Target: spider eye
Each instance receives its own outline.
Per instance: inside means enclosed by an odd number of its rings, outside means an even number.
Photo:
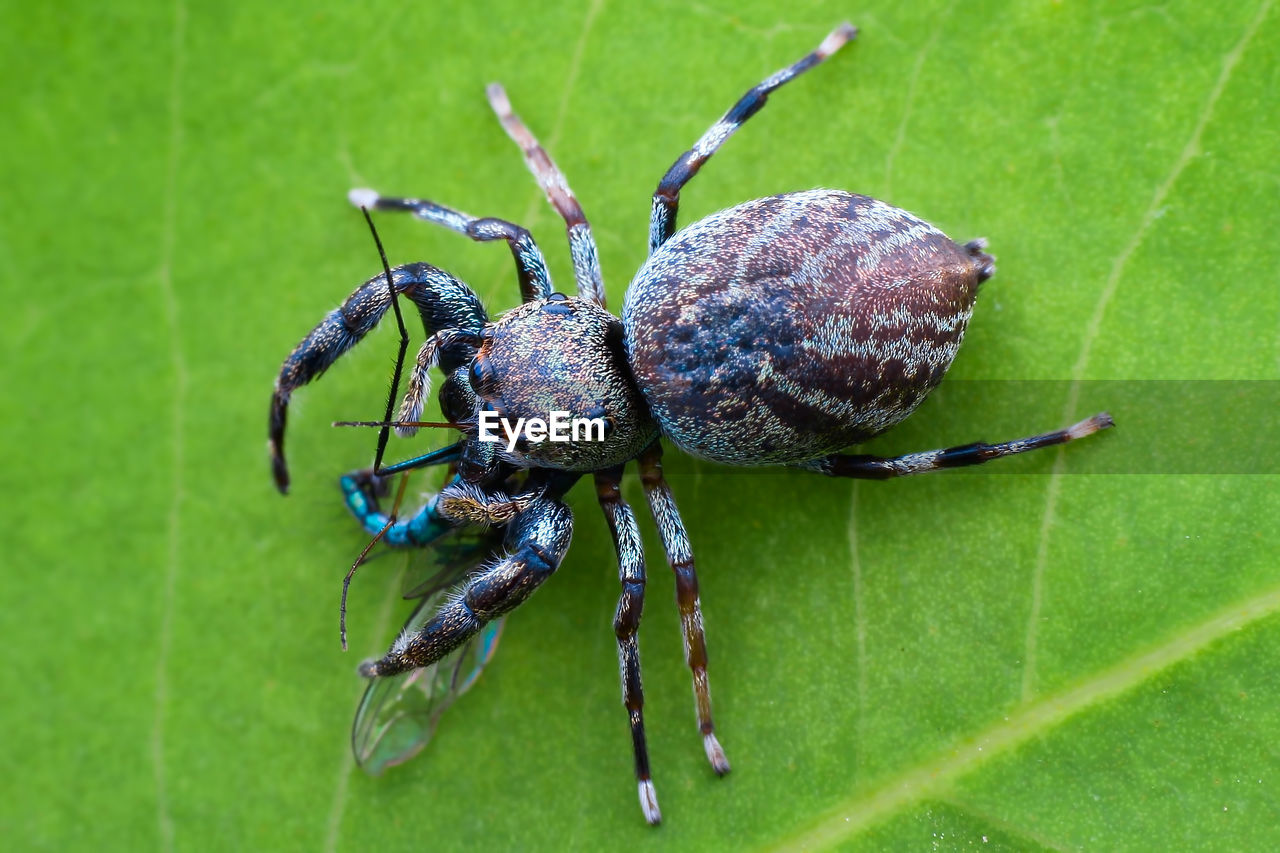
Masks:
[[[470,367],[469,378],[471,387],[475,393],[483,397],[491,396],[496,389],[496,376],[486,359],[481,355],[477,355],[473,360]]]

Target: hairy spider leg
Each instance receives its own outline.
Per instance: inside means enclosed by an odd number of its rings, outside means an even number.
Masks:
[[[650,253],[654,252],[675,233],[679,203],[679,194],[684,185],[695,176],[702,166],[737,129],[765,105],[769,93],[820,63],[856,36],[857,29],[845,21],[829,34],[816,49],[795,63],[775,73],[747,92],[693,146],[676,160],[661,180],[653,197],[650,224]]]
[[[880,480],[944,469],[982,464],[998,458],[1070,442],[1114,426],[1114,422],[1108,413],[1102,412],[1064,429],[1021,439],[993,444],[980,442],[938,450],[921,452],[895,457],[881,457],[870,455],[832,454],[802,463],[797,463],[797,467],[833,476]]]
[[[416,305],[427,336],[446,328],[480,331],[488,320],[481,302],[467,285],[442,270],[425,263],[413,263],[391,268],[389,277],[383,272],[363,283],[336,309],[332,311],[299,343],[285,360],[275,382],[269,417],[269,449],[276,486],[283,494],[288,492],[289,477],[284,448],[288,404],[293,391],[319,377],[340,357],[366,336],[392,306],[394,294],[403,294]],[[462,351],[451,351],[440,362],[448,373],[465,363],[470,356]]]
[[[656,441],[639,456],[640,477],[676,583],[676,600],[680,614],[686,661],[692,674],[697,721],[708,760],[717,775],[725,775],[730,769],[729,762],[714,732],[707,668],[707,653],[703,619],[698,592],[698,581],[690,543],[671,491],[664,478],[661,464],[662,450],[660,441]]]
[[[643,607],[646,581],[643,549],[635,517],[629,506],[621,497],[620,488],[623,466],[618,466],[594,474],[598,499],[612,533],[619,562],[619,577],[622,589],[615,616],[614,625],[618,648],[623,703],[628,713],[632,738],[639,799],[644,816],[648,823],[656,825],[662,820],[651,775],[643,718],[643,693],[638,643],[638,633]]]
[[[467,236],[478,242],[505,240],[508,244],[516,265],[522,301],[527,302],[548,297],[553,290],[551,280],[543,255],[527,229],[505,220],[494,218],[476,218],[425,199],[385,197],[371,189],[359,188],[348,192],[349,201],[358,207],[383,211],[408,212],[423,220],[440,225]]]
[[[509,553],[494,563],[483,568],[466,582],[421,629],[411,635],[401,634],[383,658],[361,664],[360,675],[367,677],[389,676],[428,665],[440,659],[477,633],[485,623],[510,611],[527,599],[559,566],[568,548],[572,533],[572,515],[568,507],[557,498],[545,497],[528,508],[516,518],[508,529],[506,543]]]
[[[513,111],[508,97],[501,84],[493,83],[486,87],[486,95],[491,106],[508,135],[521,149],[528,167],[543,190],[549,202],[564,220],[574,268],[578,296],[603,307],[607,304],[596,244],[582,207],[572,192],[564,175],[524,123]]]
[[[415,435],[418,427],[412,424],[419,421],[430,390],[430,370],[447,362],[454,363],[460,359],[469,360],[477,351],[481,342],[481,334],[474,330],[445,329],[429,336],[420,349],[411,372],[409,386],[399,412],[399,419],[402,423],[394,428],[399,436],[406,437]]]
[[[485,526],[508,524],[518,515],[542,497],[542,489],[538,488],[513,495],[494,488],[488,490],[457,477],[440,492],[441,510],[446,517],[457,523]]]

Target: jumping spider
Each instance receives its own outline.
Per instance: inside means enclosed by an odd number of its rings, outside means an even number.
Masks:
[[[505,240],[514,256],[523,303],[493,321],[468,285],[426,262],[395,266],[368,280],[306,337],[283,363],[270,407],[270,447],[277,486],[288,490],[283,443],[288,399],[365,336],[393,306],[401,329],[400,372],[407,340],[396,297],[407,296],[421,315],[427,338],[417,355],[397,421],[384,420],[373,473],[383,475],[439,463],[455,466],[452,482],[415,514],[402,522],[378,510],[373,476],[343,478],[346,502],[365,527],[393,546],[422,547],[459,525],[491,525],[505,535],[505,551],[460,583],[454,594],[421,614],[382,658],[362,665],[361,674],[378,680],[426,667],[462,650],[487,624],[518,606],[559,567],[569,545],[573,518],[563,496],[580,477],[590,473],[616,545],[622,590],[614,622],[643,817],[653,825],[661,820],[646,749],[637,635],[647,579],[637,521],[618,488],[626,465],[634,459],[672,570],[705,754],[717,775],[730,769],[712,722],[703,622],[690,542],[660,466],[663,438],[696,457],[733,465],[784,464],[833,476],[881,479],[982,462],[1083,437],[1112,425],[1105,412],[1058,432],[997,444],[975,444],[890,458],[840,453],[902,422],[941,380],[960,344],[980,284],[995,272],[982,240],[959,245],[922,219],[871,198],[839,191],[813,190],[757,199],[717,213],[675,232],[680,191],[727,139],[766,102],[769,93],[826,59],[856,35],[848,23],[838,26],[813,52],[752,88],[666,171],[652,199],[649,257],[627,290],[621,321],[605,309],[605,293],[590,226],[563,175],[513,110],[501,86],[488,87],[488,101],[566,226],[578,295],[554,293],[542,255],[527,230],[503,219],[473,217],[432,202],[353,190],[349,199],[360,208],[407,212],[480,241]],[[553,409],[607,421],[603,441],[548,442],[523,437],[514,447],[480,440],[476,423],[485,411],[509,419],[544,417]],[[391,466],[381,466],[389,426],[412,435],[430,389],[429,371],[438,366],[446,376],[438,396],[444,415],[464,436],[450,447]]]

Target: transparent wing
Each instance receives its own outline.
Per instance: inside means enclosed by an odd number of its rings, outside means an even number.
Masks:
[[[502,618],[488,623],[475,637],[433,665],[395,676],[375,678],[369,684],[357,710],[352,729],[352,748],[357,763],[372,776],[413,757],[429,742],[441,716],[457,697],[469,689],[494,653],[504,624]],[[417,583],[407,582],[406,598],[422,598],[402,630],[415,633],[438,612],[450,589],[468,573],[500,550],[503,538],[502,528],[459,528],[429,548],[415,554],[408,573]]]
[[[378,776],[388,767],[407,761],[423,749],[431,738],[441,716],[458,696],[470,688],[495,651],[505,621],[500,618],[489,623],[472,639],[433,665],[396,676],[376,678],[371,681],[358,707],[352,730],[352,748],[357,763],[368,773]],[[404,627],[413,631],[432,617],[447,594],[442,591],[423,600]]]
[[[402,587],[403,597],[407,599],[425,598],[455,585],[468,573],[497,552],[502,544],[504,528],[451,527],[428,547],[417,549],[410,553]]]

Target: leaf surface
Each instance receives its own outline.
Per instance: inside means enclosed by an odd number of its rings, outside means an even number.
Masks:
[[[1278,842],[1280,590],[1275,385],[1280,376],[1280,180],[1274,158],[1280,147],[1280,16],[1272,4],[972,2],[813,4],[783,12],[764,2],[624,4],[593,0],[533,11],[525,4],[165,4],[9,4],[0,14],[6,132],[0,136],[0,271],[8,317],[0,351],[0,479],[7,494],[0,627],[9,659],[0,676],[4,836],[25,849],[394,849],[846,846],[852,849],[1269,849]],[[289,437],[295,487],[286,501],[273,492],[263,450],[270,383],[289,348],[379,264],[346,189],[367,185],[529,225],[563,288],[573,281],[562,229],[484,103],[483,85],[497,79],[566,173],[593,223],[613,308],[645,256],[649,197],[663,171],[748,87],[811,49],[846,16],[863,30],[856,44],[777,93],[685,190],[682,223],[750,198],[823,185],[867,193],[922,215],[961,241],[985,235],[999,260],[944,391],[867,451],[892,454],[1041,432],[1108,408],[1119,428],[1076,445],[999,463],[1000,468],[858,485],[789,471],[727,472],[668,453],[668,471],[698,558],[718,730],[735,770],[721,781],[707,768],[694,723],[670,578],[637,482],[626,485],[648,543],[649,593],[642,637],[649,737],[664,826],[652,831],[639,818],[611,624],[619,590],[612,544],[587,486],[571,492],[578,535],[558,575],[508,621],[501,649],[419,758],[374,780],[355,770],[347,748],[360,657],[381,652],[407,611],[392,561],[373,561],[354,581],[351,656],[338,650],[337,608],[341,577],[365,541],[339,504],[336,476],[369,463],[374,436],[326,425],[381,412],[395,337],[383,329],[295,401]],[[393,263],[427,259],[469,281],[495,314],[518,299],[507,252],[390,214],[377,220]],[[429,445],[397,442],[404,457]]]

